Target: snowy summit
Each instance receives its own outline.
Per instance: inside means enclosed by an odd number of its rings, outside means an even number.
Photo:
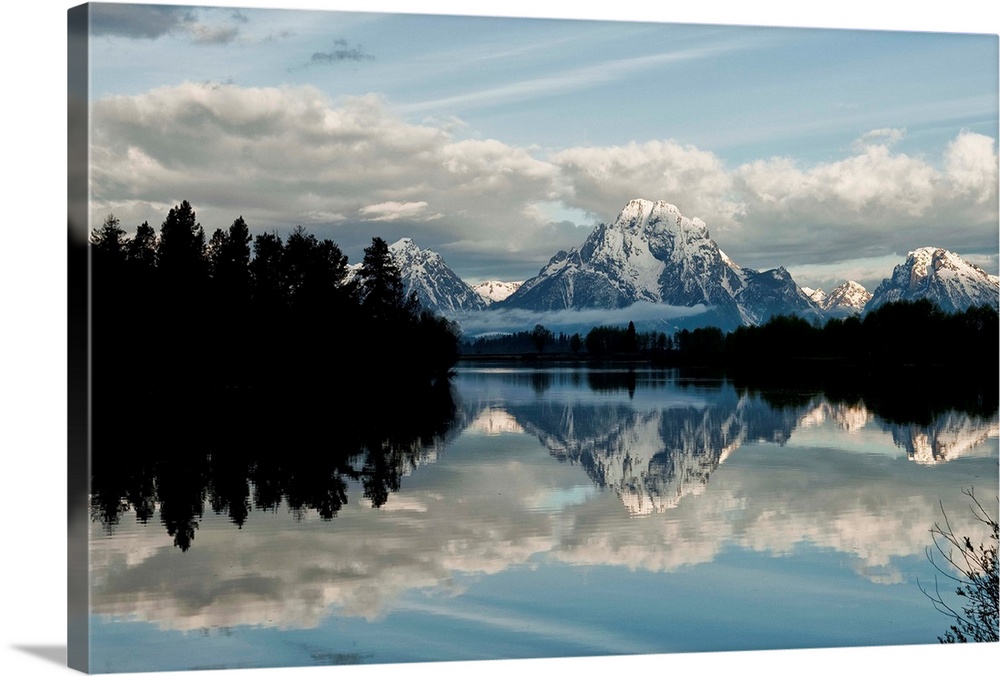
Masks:
[[[710,237],[707,226],[701,219],[684,217],[677,207],[664,201],[634,199],[627,203],[613,223],[598,225],[580,247],[558,252],[536,276],[528,280],[501,305],[538,311],[589,308],[623,308],[638,302],[645,302],[691,308],[697,306],[710,307],[711,323],[725,327],[760,323],[775,314],[817,314],[818,310],[783,268],[762,272],[740,267],[727,257]]]
[[[499,302],[504,300],[512,294],[521,286],[522,282],[518,281],[508,282],[502,281],[490,280],[474,285],[472,288],[489,303]]]
[[[400,271],[406,294],[416,293],[418,299],[424,309],[448,315],[454,315],[486,308],[487,303],[446,264],[439,253],[419,248],[410,238],[402,238],[388,247]]]
[[[891,277],[882,281],[865,307],[868,312],[886,303],[897,301],[912,301],[925,298],[934,302],[947,312],[963,311],[972,306],[984,304],[996,309],[1000,306],[1000,277],[990,275],[977,266],[966,261],[956,254],[941,248],[925,247],[909,252],[905,262],[895,267]]]
[[[854,281],[848,281],[836,287],[829,295],[821,289],[802,288],[803,292],[822,310],[829,316],[835,316],[857,314],[861,313],[872,296],[865,287]]]

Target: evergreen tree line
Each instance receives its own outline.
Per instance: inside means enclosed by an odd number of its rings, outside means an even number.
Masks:
[[[592,328],[583,338],[580,333],[555,335],[540,325],[531,331],[481,337],[463,342],[463,354],[523,353],[533,351],[555,353],[580,353],[594,358],[643,357],[666,365],[747,368],[782,366],[807,361],[832,361],[863,365],[940,365],[976,367],[986,371],[997,364],[1000,334],[997,311],[987,305],[975,306],[959,313],[948,313],[929,300],[890,302],[863,317],[833,318],[823,323],[812,323],[797,316],[776,316],[759,326],[741,326],[728,333],[717,327],[685,329],[671,335],[658,331],[637,331],[633,322],[626,327],[602,325]]]
[[[330,392],[330,388],[377,386],[423,386],[447,376],[457,357],[458,328],[443,318],[422,310],[415,296],[405,297],[399,271],[384,240],[374,237],[356,276],[349,276],[347,256],[329,239],[320,240],[299,226],[285,240],[271,232],[252,237],[242,216],[226,230],[218,229],[208,239],[188,201],[171,208],[158,233],[145,221],[130,238],[112,214],[91,235],[93,374],[97,391],[189,390],[193,388],[307,388]]]
[[[571,334],[563,332],[556,334],[539,323],[530,331],[521,331],[508,334],[495,334],[464,341],[462,345],[462,355],[475,355],[525,354],[530,353],[601,357],[632,355],[651,355],[666,349],[670,339],[664,332],[637,332],[631,321],[629,327],[603,326],[594,327],[584,337],[578,332]]]
[[[111,531],[126,511],[145,523],[155,512],[178,548],[189,548],[206,505],[241,526],[256,509],[313,509],[323,518],[332,518],[347,500],[348,483],[357,481],[373,507],[383,505],[423,448],[447,432],[455,417],[448,376],[457,356],[458,334],[451,322],[422,310],[414,297],[406,298],[399,272],[383,239],[374,238],[356,275],[349,275],[347,258],[332,240],[320,240],[298,227],[285,239],[269,232],[252,237],[242,216],[207,239],[189,202],[171,208],[158,233],[144,222],[130,238],[112,214],[91,235],[91,515]]]
[[[959,313],[947,313],[929,299],[888,303],[861,317],[833,318],[820,325],[795,316],[776,316],[760,326],[742,326],[726,334],[713,327],[680,332],[673,337],[669,358],[680,363],[718,365],[748,371],[801,366],[809,362],[824,362],[862,366],[871,368],[912,366],[917,367],[942,366],[996,373],[998,349],[1000,345],[1000,324],[996,310],[985,305],[971,307]]]
[[[556,334],[539,324],[529,331],[519,331],[507,334],[491,334],[464,341],[461,346],[461,353],[465,355],[496,355],[542,353],[576,353],[581,350],[582,344],[579,334],[569,335],[563,332]]]
[[[955,409],[982,414],[996,410],[998,404],[997,375],[1000,370],[1000,319],[995,308],[983,305],[950,314],[928,300],[891,302],[861,317],[833,318],[820,325],[795,316],[776,316],[759,326],[742,326],[726,334],[716,326],[683,331],[638,348],[652,363],[663,366],[706,369],[728,379],[739,389],[760,389],[786,393],[792,388],[824,392],[832,401],[862,401],[890,420],[927,420],[940,411]],[[626,343],[616,354],[632,355],[627,329],[605,330]]]

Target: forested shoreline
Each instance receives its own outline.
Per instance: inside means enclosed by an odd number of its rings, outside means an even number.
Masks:
[[[268,510],[285,500],[291,509],[314,509],[324,518],[333,518],[347,499],[347,481],[359,481],[373,507],[382,505],[425,448],[447,433],[456,415],[448,378],[457,357],[458,329],[444,318],[422,311],[415,298],[405,298],[400,274],[384,240],[374,237],[356,274],[349,274],[347,258],[335,243],[297,228],[285,240],[269,232],[252,237],[242,216],[207,239],[188,201],[171,209],[158,232],[144,222],[130,238],[112,214],[90,236],[91,357],[91,515],[111,531],[126,510],[145,523],[159,503],[160,519],[181,550],[190,547],[207,498],[216,512],[225,512],[240,526],[251,503]]]
[[[414,296],[406,298],[400,272],[384,240],[374,237],[356,274],[350,274],[347,256],[329,239],[320,240],[299,226],[284,240],[272,232],[252,236],[242,216],[207,238],[189,202],[171,208],[158,233],[145,221],[130,238],[112,214],[91,235],[94,387],[97,394],[180,390],[275,389],[379,386],[388,379],[399,387],[421,387],[444,380],[459,357],[513,356],[591,360],[640,360],[663,366],[724,368],[745,375],[776,377],[843,367],[873,373],[892,367],[940,367],[996,373],[1000,334],[996,309],[986,306],[971,307],[961,313],[947,314],[928,300],[890,303],[864,315],[812,323],[798,317],[778,316],[759,326],[742,326],[730,332],[711,327],[675,332],[637,331],[635,327],[597,326],[585,334],[555,334],[539,323],[532,330],[461,340],[457,324],[422,309]]]
[[[248,388],[260,390],[304,388],[327,393],[331,387],[353,389],[391,377],[401,387],[423,387],[446,378],[457,356],[458,329],[444,318],[421,310],[415,298],[406,298],[399,272],[384,240],[375,236],[356,275],[349,275],[348,259],[333,240],[320,240],[299,226],[285,240],[270,232],[252,237],[242,216],[207,239],[191,205],[186,200],[170,210],[158,233],[145,221],[130,238],[112,214],[91,234],[93,374],[96,393]]]
[[[485,358],[574,359],[583,363],[624,362],[685,369],[729,379],[738,390],[756,390],[776,408],[801,403],[811,387],[834,401],[861,401],[888,419],[927,421],[942,410],[959,409],[981,417],[997,409],[997,311],[985,306],[947,315],[928,302],[889,304],[863,317],[832,320],[820,326],[789,316],[726,333],[714,327],[668,334],[610,326],[593,327],[587,334],[557,335],[540,324],[528,331],[461,342],[457,325],[421,309],[414,296],[406,298],[401,277],[384,240],[374,237],[354,275],[338,245],[297,228],[285,240],[270,232],[252,237],[242,216],[207,239],[187,201],[171,209],[158,232],[144,222],[130,238],[112,214],[91,234],[92,366],[93,437],[91,515],[111,531],[128,510],[144,523],[159,503],[160,519],[180,549],[190,548],[206,503],[241,527],[251,508],[272,509],[284,502],[293,510],[313,509],[328,520],[347,502],[347,484],[357,481],[371,506],[382,506],[427,447],[451,433],[458,418],[448,378],[462,351]],[[592,372],[592,388],[635,388],[633,371]]]
[[[532,330],[465,340],[461,345],[463,358],[525,355],[535,358],[576,358],[590,360],[639,360],[667,366],[696,366],[759,370],[787,370],[791,365],[824,362],[865,366],[968,366],[988,370],[996,367],[1000,335],[1000,321],[996,310],[988,306],[975,306],[958,313],[946,313],[929,300],[890,302],[863,317],[832,318],[821,324],[793,316],[775,316],[759,326],[741,326],[727,333],[716,327],[685,329],[669,335],[662,331],[637,331],[633,322],[628,327],[600,325],[583,334],[556,334],[539,324]]]

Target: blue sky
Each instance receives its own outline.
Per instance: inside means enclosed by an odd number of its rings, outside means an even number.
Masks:
[[[243,214],[253,230],[286,232],[297,224],[338,242],[354,261],[374,234],[391,241],[403,236],[439,252],[466,281],[517,280],[533,275],[556,251],[581,244],[594,223],[612,220],[628,199],[663,199],[706,222],[714,239],[740,265],[761,269],[786,266],[801,285],[828,287],[851,277],[872,289],[912,249],[930,245],[946,247],[997,274],[997,36],[625,21],[565,20],[213,7],[96,6],[91,41],[91,109],[94,128],[92,219],[115,213],[129,230],[145,220],[158,227],[170,206],[188,198],[209,233]]]

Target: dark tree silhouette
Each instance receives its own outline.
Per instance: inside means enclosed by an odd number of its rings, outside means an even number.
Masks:
[[[269,312],[283,305],[285,301],[285,295],[281,274],[284,245],[280,238],[274,233],[264,233],[254,237],[254,256],[248,265],[250,277],[251,295],[257,307],[259,312]]]
[[[538,353],[542,353],[546,345],[554,339],[554,333],[540,324],[536,324],[531,333],[531,338],[534,346]]]
[[[171,284],[183,279],[191,283],[201,283],[207,271],[207,262],[205,256],[206,244],[204,230],[197,221],[195,213],[189,202],[185,200],[179,205],[171,208],[161,227],[158,251],[158,264],[163,273],[168,276]]]
[[[227,232],[217,228],[210,239],[207,249],[209,271],[216,285],[231,301],[241,299],[249,293],[249,271],[251,234],[242,216],[235,220]]]
[[[347,258],[332,240],[319,240],[300,226],[295,228],[285,243],[281,268],[284,286],[290,306],[302,311],[339,311],[345,309],[347,303],[354,301],[353,288],[344,284],[347,274]]]
[[[106,261],[117,263],[124,262],[126,253],[125,231],[120,226],[120,220],[112,214],[108,214],[101,227],[93,230],[90,237],[93,252],[95,256],[99,256]]]
[[[148,274],[155,268],[157,252],[157,237],[154,229],[146,221],[139,225],[134,236],[127,243],[126,252],[128,260],[134,269],[140,270]]]
[[[365,248],[361,267],[358,274],[361,281],[362,308],[366,314],[376,322],[391,322],[403,319],[411,307],[406,300],[400,271],[394,260],[386,242],[378,237],[374,237],[370,246]]]

